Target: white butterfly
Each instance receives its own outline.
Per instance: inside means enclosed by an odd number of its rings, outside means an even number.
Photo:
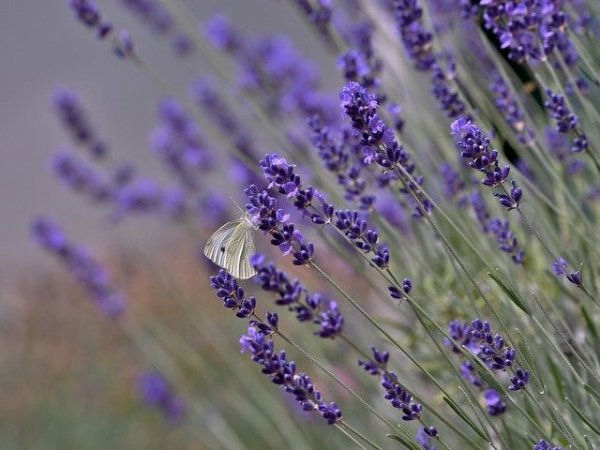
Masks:
[[[257,273],[250,261],[251,256],[255,253],[255,247],[253,238],[254,226],[247,214],[240,218],[229,222],[220,227],[208,240],[204,249],[204,254],[213,262],[223,268],[235,278],[242,279],[249,279]]]

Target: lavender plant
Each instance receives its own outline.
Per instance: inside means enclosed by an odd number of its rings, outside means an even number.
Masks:
[[[249,39],[222,14],[203,21],[198,31],[179,2],[157,0],[145,2],[121,1],[158,35],[167,36],[179,55],[205,55],[211,73],[196,74],[187,98],[168,98],[159,103],[159,125],[150,135],[150,145],[166,168],[169,184],[140,175],[99,138],[77,95],[61,90],[54,98],[57,115],[76,145],[85,149],[91,160],[64,150],[54,158],[52,169],[65,185],[107,210],[115,225],[130,218],[132,212],[144,212],[144,219],[168,215],[170,226],[196,230],[188,238],[201,246],[217,226],[241,214],[230,198],[245,196],[242,211],[254,227],[255,256],[243,251],[244,239],[222,239],[219,252],[255,269],[254,280],[237,280],[222,268],[213,268],[210,284],[225,307],[248,324],[239,342],[267,377],[296,400],[285,407],[318,414],[324,421],[281,419],[282,435],[313,434],[308,448],[497,449],[597,448],[600,444],[599,275],[597,233],[600,208],[586,193],[599,184],[598,172],[579,158],[586,155],[598,167],[600,63],[597,4],[590,0],[482,1],[387,0],[287,1],[296,15],[322,44],[328,67],[318,67],[285,36],[269,34]],[[39,219],[32,227],[37,241],[65,264],[107,316],[123,313],[123,296],[93,259],[70,243],[53,223]],[[68,2],[79,21],[109,43],[117,55],[140,69],[140,77],[149,76],[149,67],[126,34],[115,34],[92,0]],[[170,388],[180,383],[192,400],[201,402],[206,392],[186,386],[196,375],[187,371],[167,381],[162,375],[146,374],[140,383],[146,401],[161,408],[171,421],[183,414],[182,400]],[[238,433],[267,433],[258,418],[268,421],[274,404],[287,401],[259,387],[266,397],[246,411],[248,423],[226,422]],[[248,365],[235,397],[251,397],[253,388],[264,384],[255,367]],[[173,350],[173,337],[152,343],[162,350],[147,354],[152,364],[161,365]],[[227,314],[216,318],[221,339],[233,331]],[[269,310],[269,296],[295,316],[295,321]],[[214,294],[194,292],[198,302],[214,302]],[[332,75],[337,88],[328,92],[321,82]],[[133,334],[141,348],[152,336]],[[194,408],[185,408],[188,415],[202,417]],[[198,265],[198,277],[205,276],[206,265]],[[227,351],[221,357],[228,361],[238,357]],[[312,375],[298,371],[293,358]]]

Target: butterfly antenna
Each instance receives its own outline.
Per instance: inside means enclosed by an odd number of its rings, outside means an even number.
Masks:
[[[239,205],[233,198],[234,197],[229,196],[231,200],[239,210],[243,213],[245,213],[245,209],[244,211]]]

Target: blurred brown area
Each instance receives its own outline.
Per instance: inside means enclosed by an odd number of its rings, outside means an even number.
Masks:
[[[142,404],[136,390],[136,378],[142,370],[150,368],[152,363],[135,344],[125,330],[134,317],[158,317],[163,327],[177,328],[177,334],[191,346],[203,352],[210,346],[194,340],[192,321],[183,319],[204,300],[198,293],[208,293],[208,276],[183,240],[166,243],[159,260],[139,254],[117,252],[104,259],[116,281],[127,293],[130,302],[127,316],[115,322],[101,316],[84,291],[58,264],[50,270],[37,269],[20,274],[10,290],[4,292],[0,325],[0,433],[3,449],[98,448],[205,448],[181,425],[168,425],[158,412]],[[218,301],[203,304],[203,309],[213,311],[219,307]],[[166,284],[177,286],[177,292],[165,289]],[[157,267],[162,267],[162,274],[157,273]]]

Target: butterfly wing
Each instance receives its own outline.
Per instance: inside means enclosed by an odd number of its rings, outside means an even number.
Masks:
[[[253,228],[246,225],[245,223],[239,226],[239,237],[237,230],[232,238],[232,243],[230,248],[232,249],[231,261],[227,261],[229,265],[227,269],[233,276],[239,279],[245,279],[250,278],[257,273],[250,261],[251,256],[255,253],[255,248],[253,236]]]
[[[227,223],[218,229],[209,239],[204,249],[204,253],[211,261],[227,270],[234,278],[245,279],[252,277],[256,272],[250,262],[250,257],[254,254],[255,250],[253,238],[253,229],[251,224],[244,217]]]
[[[236,229],[243,221],[239,219],[228,222],[222,226],[216,231],[212,235],[207,242],[204,249],[204,254],[212,261],[221,267],[225,268],[226,264],[225,264],[228,247],[227,245],[230,241]]]

